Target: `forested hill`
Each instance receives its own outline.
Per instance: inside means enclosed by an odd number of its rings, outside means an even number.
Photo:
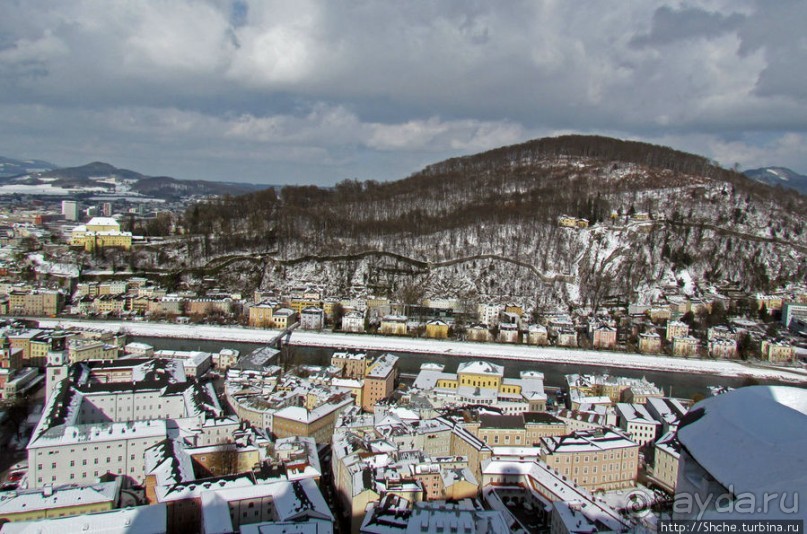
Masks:
[[[271,252],[275,258],[317,257],[383,250],[429,262],[445,262],[464,257],[490,255],[531,265],[549,277],[559,274],[573,281],[570,286],[550,288],[555,297],[594,301],[608,293],[628,293],[666,278],[674,280],[686,270],[686,277],[733,281],[745,287],[763,289],[805,276],[805,198],[754,182],[739,173],[723,169],[702,157],[655,145],[592,136],[567,136],[537,140],[437,163],[405,179],[388,183],[345,181],[330,189],[311,187],[284,187],[278,196],[272,191],[219,200],[211,204],[191,206],[184,222],[190,234],[204,236],[192,246],[200,261],[235,252]],[[506,286],[510,294],[524,296],[538,290],[538,283],[514,269],[495,270],[476,262],[476,266],[461,264],[427,273],[431,284],[439,290],[461,286],[463,291],[492,294]],[[560,214],[588,219],[590,228],[577,230],[558,227]],[[342,274],[342,286],[356,285],[357,272]],[[611,278],[608,288],[595,288]]]

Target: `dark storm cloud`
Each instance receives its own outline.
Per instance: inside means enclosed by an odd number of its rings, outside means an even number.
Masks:
[[[743,15],[735,13],[725,16],[716,12],[710,12],[702,9],[692,8],[675,9],[668,6],[662,6],[653,13],[651,32],[638,35],[631,40],[632,45],[638,47],[662,45],[667,45],[679,41],[694,38],[711,38],[729,32],[736,31],[747,18]]]

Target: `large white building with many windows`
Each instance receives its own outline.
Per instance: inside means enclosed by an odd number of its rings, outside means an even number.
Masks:
[[[65,378],[53,385],[45,409],[28,445],[29,481],[32,487],[70,483],[83,484],[94,483],[98,477],[108,474],[127,476],[138,484],[145,478],[144,452],[181,427],[197,429],[203,435],[213,420],[224,419],[222,409],[210,384],[202,385],[186,378],[181,365],[169,360],[151,359],[130,359],[126,360],[80,362],[69,367]]]

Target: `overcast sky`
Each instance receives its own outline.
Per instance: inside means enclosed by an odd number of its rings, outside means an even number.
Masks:
[[[332,184],[346,178],[386,180],[404,177],[435,161],[535,138],[566,133],[594,133],[658,143],[704,155],[728,167],[787,166],[807,175],[807,3],[802,0],[727,0],[681,2],[621,1],[394,1],[102,0],[4,0],[0,26],[0,156],[47,159],[64,167],[99,160],[142,172],[185,178],[273,183]]]

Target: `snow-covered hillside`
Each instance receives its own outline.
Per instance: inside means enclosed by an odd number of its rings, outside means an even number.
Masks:
[[[509,299],[542,304],[593,306],[614,298],[624,302],[646,299],[667,284],[689,291],[725,280],[747,290],[764,291],[807,277],[806,199],[752,182],[739,174],[715,166],[703,158],[645,144],[600,138],[574,136],[533,142],[436,164],[406,179],[390,183],[344,181],[331,191],[311,187],[284,188],[279,198],[245,197],[194,208],[186,223],[191,234],[205,234],[187,241],[183,256],[200,268],[212,261],[219,277],[262,287],[287,287],[308,283],[321,283],[337,295],[357,291],[392,294],[404,287],[418,287],[424,294],[476,300]],[[588,227],[567,228],[558,224],[561,214],[588,220]],[[243,257],[224,266],[220,258]]]

